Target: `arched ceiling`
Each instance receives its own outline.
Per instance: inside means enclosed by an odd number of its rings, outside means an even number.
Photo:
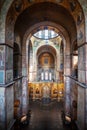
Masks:
[[[56,56],[56,51],[52,46],[48,45],[44,45],[40,47],[39,47],[37,51],[37,56],[39,56],[43,53],[49,53],[53,55],[54,56]]]
[[[22,38],[26,32],[29,28],[37,23],[46,21],[51,22],[53,22],[60,25],[64,28],[65,28],[69,35],[71,39],[72,41],[72,39],[76,39],[76,29],[74,20],[72,16],[69,12],[69,11],[64,8],[63,6],[59,5],[49,2],[41,2],[43,3],[34,4],[29,7],[20,14],[17,19],[15,26],[15,32],[17,31],[20,35]]]
[[[6,43],[12,46],[13,46],[13,40],[11,39],[14,39],[14,23],[18,28],[19,29],[15,28],[15,32],[20,32],[20,33],[23,38],[23,36],[26,31],[26,27],[24,31],[19,28],[22,28],[24,25],[24,28],[26,23],[27,28],[28,30],[30,26],[27,26],[26,22],[28,18],[29,24],[29,25],[33,25],[35,23],[36,25],[40,21],[46,22],[47,20],[55,23],[60,24],[66,29],[73,40],[74,42],[76,38],[75,33],[76,35],[76,31],[72,29],[75,29],[75,25],[79,31],[77,33],[77,40],[79,36],[80,29],[81,27],[81,31],[84,30],[84,26],[82,26],[82,22],[84,25],[84,18],[83,11],[85,15],[87,12],[86,8],[87,4],[86,5],[87,1],[85,0],[0,0],[0,42],[3,43],[6,41]],[[34,13],[32,14],[30,13],[28,17],[27,15],[27,19],[24,19],[23,18],[23,17],[25,18],[26,17],[22,15],[26,13],[23,12],[28,12],[25,10],[34,10],[30,12]],[[36,14],[37,16],[38,12],[39,11],[40,15],[40,16],[34,18],[30,18],[32,17]],[[44,14],[41,19],[37,19],[40,18],[41,14]],[[48,4],[47,5],[47,7],[45,6],[44,8],[44,3]],[[20,22],[17,21],[20,21],[24,24],[22,24],[20,25]],[[33,8],[34,7],[36,7],[37,5],[37,8]],[[39,5],[43,5],[43,9],[42,6]],[[75,24],[71,24],[75,22]],[[63,15],[65,17],[62,17]],[[24,20],[22,21],[21,21],[22,19]],[[85,23],[87,23],[86,20]],[[57,15],[60,14],[59,16]],[[19,16],[20,18],[17,17]],[[16,20],[16,25],[15,23]],[[39,9],[37,10],[35,9]],[[85,16],[87,16],[86,14]],[[61,17],[59,17],[60,15]],[[67,26],[66,24],[67,22]],[[21,26],[22,25],[22,27]]]

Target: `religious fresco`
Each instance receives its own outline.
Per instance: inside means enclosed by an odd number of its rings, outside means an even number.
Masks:
[[[14,9],[15,7],[16,12],[18,12],[18,13],[22,11],[23,7],[23,4],[21,0],[16,0],[14,4]]]
[[[80,41],[83,37],[83,32],[80,30],[78,34],[78,40]]]
[[[77,3],[76,0],[72,0],[70,1],[69,2],[71,11],[73,12],[76,8]]]
[[[79,26],[81,27],[79,29],[78,27],[77,40],[78,45],[82,45],[84,43],[85,39],[84,24],[83,24]]]
[[[77,19],[77,25],[80,25],[82,23],[83,19],[83,14],[81,10],[78,14]]]
[[[14,29],[13,29],[15,21],[16,21],[16,19],[24,9],[28,8],[31,4],[31,3],[35,4],[33,3],[38,3],[38,1],[32,0],[21,0],[23,1],[19,0],[15,0],[17,1],[13,1],[12,7],[10,8],[8,13],[7,18],[8,18],[6,24],[7,24],[6,27],[6,43],[12,46],[13,46],[13,41],[14,37],[13,33],[14,35]],[[74,19],[77,25],[78,26],[82,21],[82,10],[80,6],[76,0],[68,0],[70,1],[62,0],[55,0],[57,1],[53,1],[55,2],[63,6],[64,6],[64,8],[68,9],[73,16]],[[79,11],[80,9],[80,13]]]
[[[6,83],[11,83],[9,82],[13,81],[13,70],[6,70]]]
[[[37,47],[40,42],[39,43],[36,39],[33,44],[34,44],[35,47]]]
[[[7,46],[6,49],[6,69],[8,70],[13,68],[13,49]]]
[[[16,16],[14,16],[14,11],[12,9],[8,12],[10,12],[10,16],[9,14],[6,20],[6,44],[11,45],[9,46],[13,46],[14,40],[14,28],[15,20]]]
[[[62,38],[59,34],[58,37],[53,38],[46,41],[46,40],[41,39],[37,40],[39,39],[33,36],[31,37],[31,41],[33,46],[33,50],[34,52],[37,51],[37,48],[42,45],[50,45],[54,46],[58,51],[60,49],[59,46],[60,45],[62,41]],[[46,47],[47,52],[48,50],[48,48]],[[49,51],[51,51],[50,48]],[[43,49],[44,51],[44,48]]]
[[[5,63],[5,46],[2,46],[1,44],[0,49],[0,69],[4,69]]]

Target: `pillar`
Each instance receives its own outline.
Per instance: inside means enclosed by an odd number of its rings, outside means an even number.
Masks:
[[[79,130],[86,130],[87,128],[87,43],[82,44],[80,47],[79,45],[78,52],[78,80],[81,84],[78,84],[78,97],[77,112],[77,125],[78,123]],[[81,83],[82,85],[83,83],[83,87],[82,87]]]
[[[1,43],[0,44],[0,130],[8,130],[12,125],[14,121],[14,92],[13,85],[14,87],[13,76],[13,48],[11,46]]]
[[[29,103],[29,98],[28,85],[28,79],[27,81],[28,77],[24,76],[22,80],[22,114],[27,114],[28,113]]]
[[[22,114],[27,114],[28,113],[29,105],[29,96],[28,83],[28,60],[27,62],[28,58],[28,55],[26,55],[26,49],[25,48],[27,47],[22,48],[25,50],[22,50],[22,76],[23,74],[22,83]],[[25,46],[25,45],[24,44],[24,46]],[[26,61],[26,59],[27,59],[27,60]]]
[[[65,79],[65,115],[70,117],[71,115],[71,101],[70,88],[70,79],[71,78],[67,77]]]
[[[13,106],[14,108],[14,98],[13,94],[14,96],[13,91],[13,85],[11,85],[7,87],[0,87],[0,130],[8,130],[12,125],[14,121],[13,119],[14,117],[13,112],[14,114]]]
[[[65,88],[65,96],[64,100],[65,106],[65,115],[70,117],[71,115],[71,86],[70,88],[71,84],[70,81],[71,83],[70,78],[71,77],[69,77],[71,72],[70,69],[71,65],[70,64],[71,60],[70,62],[71,56],[70,54],[65,54],[65,58],[63,59],[65,59],[64,64],[64,70],[65,76],[64,80]]]

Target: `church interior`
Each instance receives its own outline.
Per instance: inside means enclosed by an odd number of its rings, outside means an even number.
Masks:
[[[0,0],[0,130],[42,130],[87,130],[87,0]],[[25,121],[25,124],[22,122]]]

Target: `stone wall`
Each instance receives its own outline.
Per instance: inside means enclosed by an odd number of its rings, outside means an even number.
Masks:
[[[78,106],[77,111],[77,116],[78,114],[77,118],[77,122],[79,129],[80,130],[85,130],[86,125],[85,122],[85,115],[86,117],[85,113],[86,115],[85,110],[85,102],[86,104],[85,99],[85,93],[86,89],[82,88],[83,87],[78,86],[78,104],[77,108]]]

